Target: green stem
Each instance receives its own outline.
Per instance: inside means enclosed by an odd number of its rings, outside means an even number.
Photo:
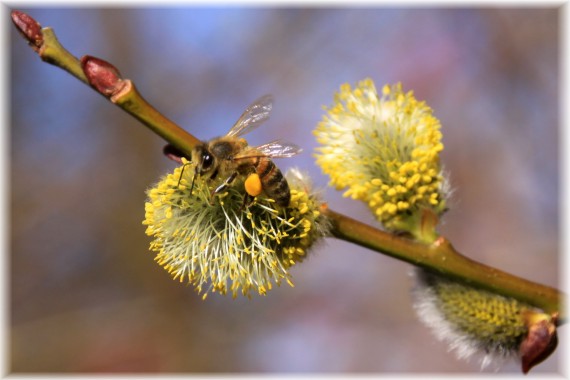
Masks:
[[[163,115],[144,99],[130,80],[121,80],[123,83],[119,90],[111,96],[106,96],[109,100],[133,116],[154,132],[176,147],[188,157],[191,157],[192,148],[201,141]],[[41,46],[35,49],[43,60],[66,71],[89,86],[89,82],[84,72],[81,62],[62,46],[58,40],[52,28],[47,27],[41,29]]]
[[[118,106],[136,118],[140,121],[155,133],[184,153],[186,157],[191,157],[191,153],[194,146],[201,141],[174,123],[159,112],[144,99],[130,80],[125,80],[124,86],[121,91],[111,97],[111,101]]]
[[[80,64],[79,60],[63,47],[58,40],[52,28],[47,27],[42,29],[43,43],[38,52],[41,59],[66,71],[78,79],[86,84],[89,84]]]
[[[338,213],[329,209],[324,209],[324,213],[330,220],[332,224],[332,235],[337,238],[363,246],[414,265],[435,271],[447,277],[455,279],[468,285],[487,290],[494,293],[513,298],[541,309],[550,314],[560,313],[560,325],[565,317],[562,306],[565,297],[561,292],[553,288],[532,282],[482,264],[468,258],[458,253],[445,238],[441,237],[431,244],[427,244],[404,238],[377,229],[351,218]]]

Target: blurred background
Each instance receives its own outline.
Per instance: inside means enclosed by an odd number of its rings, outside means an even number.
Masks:
[[[411,265],[332,238],[313,251],[310,259],[292,270],[295,288],[284,285],[252,300],[210,295],[205,302],[191,288],[171,279],[167,272],[154,262],[143,227],[145,190],[176,165],[161,154],[164,142],[125,113],[63,71],[42,62],[9,23],[10,99],[9,340],[7,346],[10,372],[48,372],[337,373],[478,373],[479,364],[459,361],[418,322],[411,305]],[[189,7],[181,8],[21,8],[45,26],[53,26],[61,42],[76,56],[90,54],[115,64],[159,110],[203,140],[225,133],[249,103],[268,92],[276,98],[271,121],[247,137],[254,146],[280,137],[301,144],[306,153],[277,163],[283,169],[296,165],[309,172],[333,209],[374,225],[365,206],[343,198],[339,192],[325,188],[328,180],[314,163],[311,155],[316,144],[312,132],[340,85],[371,77],[377,85],[400,82],[433,108],[443,127],[445,149],[441,157],[455,193],[441,230],[461,252],[478,261],[543,284],[559,287],[560,242],[559,111],[559,8],[536,8],[331,8]],[[556,353],[530,373],[557,372],[567,342],[562,340]],[[500,372],[518,373],[518,365],[508,364]]]

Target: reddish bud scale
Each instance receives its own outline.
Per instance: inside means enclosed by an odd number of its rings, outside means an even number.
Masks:
[[[101,59],[90,56],[85,56],[81,58],[81,65],[84,73],[90,85],[100,93],[107,97],[110,97],[118,91],[122,86],[123,80],[119,71],[111,64]]]
[[[522,342],[520,346],[520,350],[522,369],[523,373],[527,374],[531,368],[540,363],[550,356],[557,346],[558,341],[556,329],[557,316],[554,316],[551,321],[546,320],[542,320],[530,325],[527,337]]]
[[[185,155],[182,151],[170,144],[167,144],[163,149],[163,154],[168,158],[180,164],[182,164],[182,158],[184,157],[188,159],[189,159],[189,156]]]
[[[27,14],[23,12],[15,10],[11,12],[11,17],[13,22],[19,31],[26,39],[31,46],[35,48],[36,51],[42,46],[43,42],[43,36],[41,26],[37,21]]]

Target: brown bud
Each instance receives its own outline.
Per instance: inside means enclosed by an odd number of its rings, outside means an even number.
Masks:
[[[33,48],[37,51],[43,43],[43,36],[41,26],[37,21],[27,14],[20,11],[15,10],[11,12],[11,17],[13,22],[19,31]]]
[[[167,144],[163,149],[163,154],[168,158],[176,162],[181,164],[182,162],[182,158],[184,157],[188,159],[187,155],[185,155],[182,151],[170,144]]]
[[[522,362],[522,370],[524,374],[528,373],[530,369],[544,360],[554,351],[558,343],[556,327],[556,316],[551,318],[538,320],[530,324],[528,333],[526,337],[522,342],[519,348]]]
[[[84,74],[85,74],[90,85],[100,93],[107,97],[110,97],[118,91],[123,85],[123,80],[119,71],[111,64],[101,59],[90,56],[85,56],[81,58],[81,63]]]

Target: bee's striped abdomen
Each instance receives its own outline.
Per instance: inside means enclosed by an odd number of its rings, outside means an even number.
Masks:
[[[290,198],[290,190],[287,182],[282,173],[270,159],[258,159],[256,165],[256,170],[259,176],[265,192],[268,196],[274,199],[278,205],[285,207],[289,206]]]

